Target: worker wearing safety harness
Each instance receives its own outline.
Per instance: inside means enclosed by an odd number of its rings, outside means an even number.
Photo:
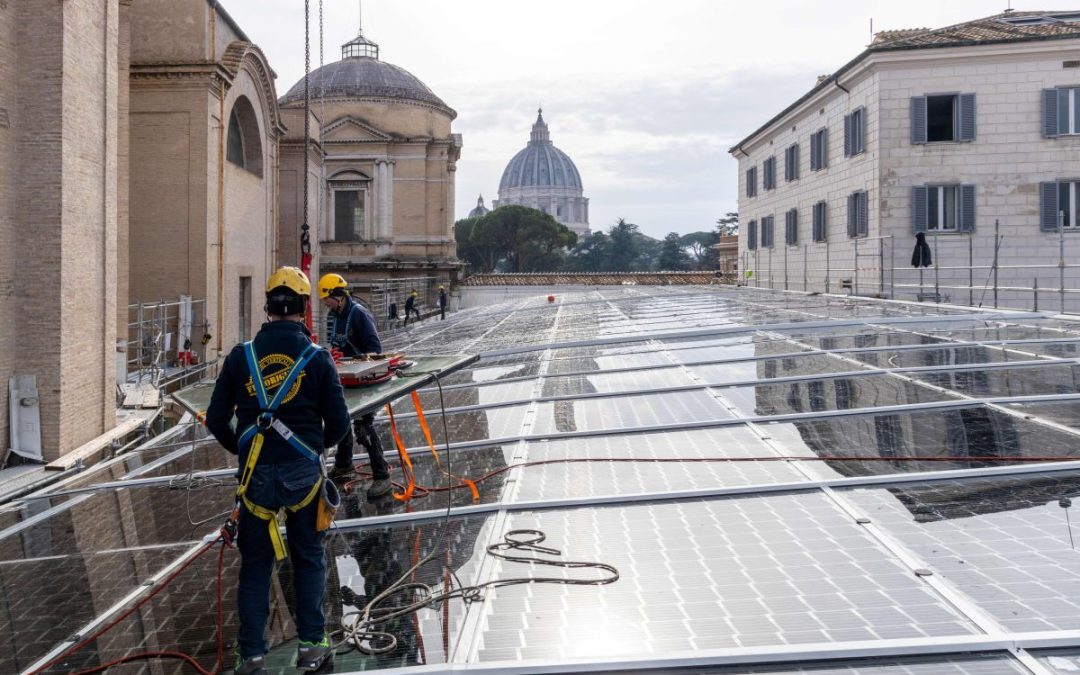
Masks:
[[[329,273],[322,276],[319,282],[319,298],[328,311],[327,326],[328,342],[348,359],[383,351],[373,317],[367,309],[352,299],[348,291],[348,282],[339,274]],[[355,420],[352,428],[338,446],[334,466],[329,473],[332,478],[345,477],[353,472],[353,455],[354,437],[366,450],[369,458],[373,481],[367,492],[368,499],[376,499],[389,494],[392,488],[388,465],[384,457],[382,445],[374,426],[374,413],[367,413]]]
[[[322,609],[326,571],[321,529],[329,526],[322,509],[333,486],[324,477],[323,452],[347,433],[349,416],[339,378],[330,354],[312,343],[303,319],[311,288],[307,277],[296,267],[282,267],[268,279],[265,308],[269,318],[252,341],[236,346],[224,361],[206,415],[206,426],[225,449],[239,456],[238,510],[222,530],[227,541],[234,535],[242,558],[237,597],[240,624],[236,673],[247,675],[266,674],[264,657],[268,650],[265,633],[270,612],[269,593],[275,562],[289,555],[292,559],[296,622],[299,640],[297,666],[308,671],[316,670],[333,657]],[[288,545],[287,551],[278,526],[284,517]],[[236,430],[229,425],[235,413]]]

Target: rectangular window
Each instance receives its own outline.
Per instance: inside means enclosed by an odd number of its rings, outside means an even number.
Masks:
[[[1075,227],[1078,225],[1076,215],[1076,208],[1079,182],[1060,182],[1058,185],[1058,203],[1059,219],[1061,219],[1063,227]]]
[[[845,133],[844,142],[844,151],[845,157],[851,157],[865,152],[865,108],[860,107],[844,118]]]
[[[252,307],[252,291],[251,277],[245,276],[239,278],[239,325],[238,338],[240,342],[245,342],[251,339]]]
[[[850,194],[847,201],[848,211],[847,217],[848,229],[848,236],[852,238],[868,236],[868,195],[866,191],[857,191]]]
[[[791,209],[785,213],[785,243],[788,245],[796,245],[798,242],[798,213],[797,209]]]
[[[956,140],[956,111],[957,97],[953,95],[945,95],[941,96],[927,96],[927,142],[933,142],[951,141]]]
[[[975,185],[925,185],[913,187],[912,196],[912,220],[914,232],[972,232],[975,228]]]
[[[766,190],[771,190],[776,188],[775,180],[775,165],[776,161],[775,156],[764,159],[763,168],[763,188]]]
[[[747,250],[755,250],[757,247],[757,221],[751,220],[747,225]]]
[[[794,144],[785,149],[785,180],[789,182],[799,178],[799,144]]]
[[[774,239],[773,235],[774,227],[774,216],[768,216],[761,219],[761,246],[764,248],[772,248],[774,244]]]
[[[828,137],[827,128],[823,128],[811,135],[811,153],[810,162],[812,171],[817,171],[827,167],[827,155],[828,145],[827,141]]]
[[[360,190],[334,190],[334,212],[335,228],[334,232],[336,241],[360,241],[364,239],[365,231],[364,192]]]
[[[1060,89],[1058,95],[1058,112],[1059,134],[1066,135],[1080,134],[1080,88]]]
[[[756,167],[750,167],[746,172],[746,197],[755,197],[757,193],[757,183],[756,178],[757,176]]]
[[[1045,135],[1049,136],[1062,135],[1075,135],[1080,134],[1080,88],[1061,88],[1057,89],[1046,90],[1045,95],[1049,97],[1046,101],[1046,109],[1044,109],[1044,126],[1047,127]],[[1052,106],[1053,110],[1049,110]]]
[[[927,231],[956,231],[959,215],[957,194],[958,186],[933,186],[928,189]]]
[[[974,141],[976,134],[976,117],[975,94],[942,94],[938,95],[918,96],[911,98],[911,140],[913,144],[960,141]]]
[[[813,206],[813,240],[816,242],[824,242],[827,238],[827,228],[826,224],[827,210],[827,205],[825,201],[820,201]]]

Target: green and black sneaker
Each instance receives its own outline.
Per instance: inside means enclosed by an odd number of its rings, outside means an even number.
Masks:
[[[233,672],[237,675],[269,675],[265,665],[265,657],[262,655],[244,659],[237,653]]]
[[[324,665],[333,661],[333,647],[325,635],[320,642],[308,642],[303,640],[299,640],[297,656],[297,668],[305,671],[312,672],[316,671],[323,667]]]

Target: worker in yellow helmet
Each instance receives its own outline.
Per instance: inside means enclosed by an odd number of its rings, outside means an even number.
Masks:
[[[368,309],[352,298],[348,290],[348,283],[340,274],[328,273],[320,278],[318,292],[321,301],[328,311],[326,331],[329,344],[341,351],[345,357],[351,358],[373,353],[382,353],[382,348],[373,316]],[[388,465],[384,457],[382,445],[374,426],[374,413],[368,413],[354,421],[352,429],[338,445],[334,465],[330,472],[331,478],[345,478],[353,474],[353,448],[356,441],[365,447],[369,458],[373,481],[367,492],[368,498],[373,500],[388,495],[392,488]]]
[[[409,319],[412,314],[415,314],[417,321],[421,320],[421,316],[416,304],[418,296],[418,293],[414,288],[407,298],[405,304],[405,315],[404,326],[407,326]]]
[[[206,415],[206,426],[225,449],[239,458],[238,514],[222,530],[235,539],[242,557],[237,596],[239,621],[238,654],[234,672],[249,675],[266,674],[266,624],[270,613],[269,594],[275,562],[287,555],[292,557],[295,621],[299,640],[297,666],[305,670],[317,670],[333,657],[322,610],[326,573],[324,551],[318,516],[319,507],[326,490],[323,461],[324,448],[336,445],[349,428],[349,415],[337,371],[329,352],[314,345],[303,321],[312,288],[306,276],[296,267],[281,267],[267,281],[265,310],[268,318],[252,341],[237,345],[224,360]],[[278,517],[286,517],[287,549],[278,529]],[[236,429],[230,424],[235,414]]]
[[[440,284],[438,287],[438,304],[440,312],[440,320],[445,320],[445,316],[448,300],[447,292],[444,286]]]

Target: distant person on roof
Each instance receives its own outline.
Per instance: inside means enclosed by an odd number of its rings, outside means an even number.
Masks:
[[[420,313],[416,306],[416,302],[418,295],[417,291],[413,289],[407,299],[405,305],[405,314],[404,325],[407,326],[411,314],[415,314],[418,322],[421,318]]]
[[[445,320],[445,314],[448,302],[448,298],[445,286],[441,285],[438,288],[438,304],[440,312],[440,320]]]
[[[381,353],[382,348],[373,317],[369,310],[354,300],[348,292],[348,283],[341,275],[330,273],[321,277],[318,290],[321,301],[328,310],[327,323],[327,342],[348,358]],[[355,420],[352,428],[338,446],[334,466],[330,472],[331,478],[344,478],[353,473],[353,448],[356,441],[365,447],[369,458],[373,481],[367,492],[368,499],[376,499],[387,495],[392,489],[388,465],[384,457],[382,445],[374,426],[375,413],[368,413]]]

